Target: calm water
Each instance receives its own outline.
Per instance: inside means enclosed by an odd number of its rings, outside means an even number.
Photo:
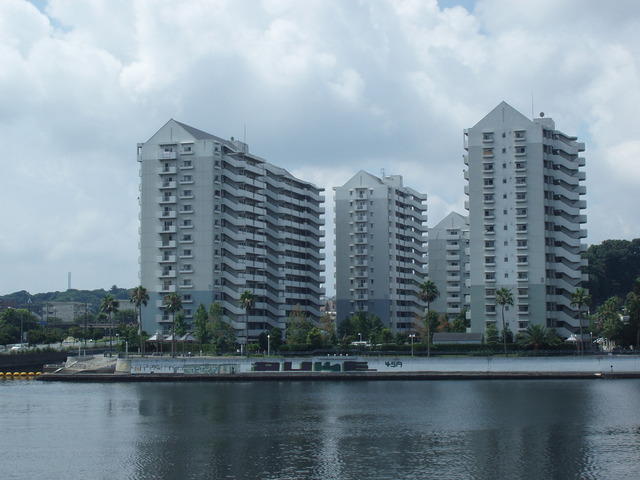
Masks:
[[[23,380],[0,381],[0,476],[5,479],[49,478],[62,479],[451,479],[640,479],[640,381],[628,380],[342,382],[101,384],[48,383]]]

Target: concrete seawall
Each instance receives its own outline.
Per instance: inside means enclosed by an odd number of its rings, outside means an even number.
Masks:
[[[626,356],[603,355],[579,357],[388,357],[334,356],[285,358],[241,357],[135,357],[117,359],[114,374],[92,374],[77,372],[43,376],[42,380],[69,379],[74,378],[78,381],[138,381],[193,380],[317,380],[379,379],[384,380],[424,379],[549,378],[640,378],[640,356]]]

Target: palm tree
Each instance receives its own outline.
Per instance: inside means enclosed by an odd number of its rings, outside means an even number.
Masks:
[[[426,302],[425,321],[427,325],[427,350],[428,356],[430,356],[430,352],[431,334],[430,329],[430,303],[434,301],[439,297],[440,293],[437,287],[433,281],[429,280],[425,280],[419,287],[418,298],[421,301]]]
[[[506,305],[514,305],[514,299],[513,294],[509,288],[503,287],[495,291],[495,302],[497,305],[501,305],[502,321],[502,325],[503,329],[502,334],[503,338],[504,354],[507,355],[506,342],[506,327],[504,313]]]
[[[580,336],[578,344],[580,345],[580,350],[582,354],[583,352],[582,324],[582,318],[581,314],[582,306],[590,304],[591,298],[586,289],[582,288],[577,288],[575,292],[572,295],[572,306],[577,306],[578,308],[579,332]]]
[[[141,310],[142,306],[147,306],[149,300],[149,296],[146,288],[140,285],[140,286],[133,288],[130,292],[130,297],[131,301],[136,307],[138,311],[138,333],[140,341],[140,349],[141,353],[144,353],[144,343],[142,337],[142,327]]]
[[[246,354],[248,354],[248,326],[249,310],[254,307],[255,303],[255,297],[253,293],[249,290],[245,290],[240,297],[240,304],[245,310],[245,346]]]
[[[540,324],[535,325],[529,325],[523,333],[519,335],[518,342],[522,347],[531,347],[535,350],[539,350],[541,347],[554,346],[559,344],[561,340],[556,333],[554,329],[550,329]]]
[[[103,312],[107,314],[109,319],[109,328],[110,356],[112,353],[113,348],[112,343],[112,314],[118,312],[119,306],[119,302],[114,296],[110,294],[106,294],[103,298],[100,309]]]
[[[176,313],[182,310],[182,300],[180,295],[176,292],[172,292],[165,296],[164,301],[164,306],[167,311],[172,313],[172,331],[171,348],[171,352],[172,356],[175,356],[175,317]]]

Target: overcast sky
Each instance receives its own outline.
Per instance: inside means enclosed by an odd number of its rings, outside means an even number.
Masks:
[[[138,284],[138,168],[135,144],[148,140],[170,117],[220,137],[245,139],[253,153],[327,190],[327,293],[333,293],[333,242],[332,187],[342,185],[361,168],[377,176],[382,173],[403,175],[405,185],[428,194],[429,226],[433,226],[452,210],[464,214],[463,129],[471,127],[503,99],[528,117],[543,111],[555,120],[557,128],[586,142],[588,244],[640,237],[638,190],[640,183],[640,2],[587,0],[483,0],[471,1],[439,0],[304,0],[1,0],[0,5],[0,163],[0,295],[24,289],[33,293],[66,289],[69,271],[73,289],[132,287]]]

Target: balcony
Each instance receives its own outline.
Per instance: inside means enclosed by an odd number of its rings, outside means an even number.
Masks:
[[[161,182],[158,182],[157,187],[160,189],[173,189],[177,188],[177,182],[173,181],[165,181]]]
[[[164,150],[160,152],[159,151],[157,159],[161,160],[165,160],[176,159],[177,157],[177,152],[174,151]]]
[[[157,241],[156,243],[156,247],[159,248],[175,248],[176,246],[176,241],[174,240],[169,240],[167,241]]]
[[[161,175],[173,174],[177,174],[177,170],[175,166],[163,166],[157,168],[157,173]]]
[[[174,209],[170,211],[162,211],[158,212],[157,217],[157,218],[162,219],[168,219],[177,218],[177,213]]]
[[[170,269],[172,270],[166,270],[158,271],[156,275],[160,278],[176,278],[177,274],[176,270]]]

